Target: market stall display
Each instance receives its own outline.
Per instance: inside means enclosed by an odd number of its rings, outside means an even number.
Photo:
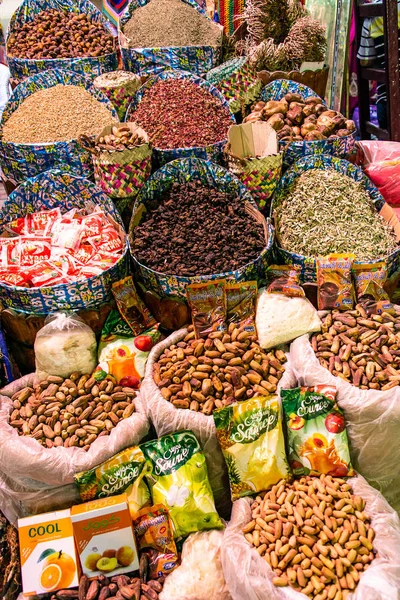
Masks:
[[[199,76],[216,66],[220,58],[222,37],[222,28],[207,17],[205,10],[193,0],[135,0],[128,5],[119,22],[119,38],[124,66],[126,70],[141,74],[161,73],[164,69],[187,70]]]
[[[9,26],[6,43],[7,57],[12,77],[19,81],[31,76],[50,69],[62,69],[85,75],[93,76],[117,69],[116,38],[109,23],[95,6],[87,0],[80,0],[76,3],[66,0],[24,0],[12,16]]]

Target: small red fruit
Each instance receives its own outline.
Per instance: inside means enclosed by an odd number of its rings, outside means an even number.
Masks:
[[[300,461],[293,460],[292,459],[291,464],[292,469],[302,469],[303,467],[302,463],[298,462]]]
[[[328,472],[328,476],[329,475],[333,477],[344,477],[348,475],[348,469],[346,465],[338,465]]]
[[[147,335],[142,335],[144,336],[139,336],[134,340],[134,344],[137,349],[143,352],[148,352],[152,349],[153,343],[153,341],[151,337]]]
[[[331,433],[337,434],[343,432],[345,429],[345,421],[343,415],[336,413],[331,413],[326,417],[325,422],[325,426],[327,430]]]
[[[119,384],[124,387],[129,387],[133,389],[138,389],[140,385],[140,381],[137,377],[133,376],[125,376],[127,377],[123,377],[120,381]]]

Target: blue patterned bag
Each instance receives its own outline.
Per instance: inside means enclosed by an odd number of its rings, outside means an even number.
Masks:
[[[67,70],[87,76],[94,77],[102,73],[115,70],[118,66],[117,51],[97,57],[58,58],[54,59],[27,59],[8,56],[8,63],[12,77],[20,81],[35,74],[51,69],[60,69]],[[38,13],[50,9],[88,14],[92,17],[92,21],[103,23],[106,29],[115,36],[115,31],[107,20],[95,6],[88,0],[23,0],[22,4],[17,8],[10,21],[7,33],[7,42],[16,25],[32,21]]]
[[[74,208],[84,208],[87,201],[91,201],[100,207],[123,228],[122,220],[112,201],[97,187],[91,182],[83,178],[73,176],[60,170],[54,169],[26,181],[11,194],[3,206],[0,219],[0,231],[9,222],[26,214],[60,207],[63,213]],[[97,307],[112,298],[111,287],[113,283],[127,276],[129,272],[129,259],[128,242],[126,241],[121,258],[110,268],[100,274],[89,278],[56,285],[49,287],[26,288],[10,286],[0,282],[0,300],[3,305],[17,310],[41,315],[62,309],[77,310]]]
[[[205,185],[219,189],[229,194],[234,194],[247,203],[250,210],[264,225],[266,240],[265,247],[257,259],[240,268],[230,272],[191,277],[179,276],[173,276],[157,272],[139,263],[132,252],[135,269],[140,279],[148,290],[154,291],[162,296],[176,296],[186,299],[186,286],[195,283],[203,283],[207,281],[222,279],[236,281],[263,280],[266,266],[267,266],[273,245],[274,231],[269,221],[264,219],[247,189],[238,178],[224,168],[213,163],[196,158],[187,158],[173,161],[164,166],[153,174],[140,191],[133,208],[129,237],[131,242],[134,238],[134,228],[140,220],[139,206],[148,206],[167,192],[174,182],[184,183],[194,180],[199,180]]]
[[[33,177],[44,171],[54,168],[60,168],[64,170],[74,172],[76,176],[92,177],[93,173],[92,159],[89,153],[81,147],[77,140],[71,140],[60,142],[37,144],[22,144],[2,141],[2,129],[0,129],[0,165],[6,177],[18,184],[30,177]],[[104,103],[111,112],[116,121],[119,121],[116,110],[105,95],[93,85],[91,81],[81,75],[67,71],[51,70],[33,76],[25,80],[15,88],[3,112],[1,123],[1,128],[11,115],[27,97],[40,90],[49,88],[59,84],[82,86],[99,101]]]
[[[220,59],[221,51],[221,46],[216,47],[212,46],[193,46],[150,48],[129,48],[128,38],[123,33],[124,26],[130,19],[134,11],[138,8],[147,4],[150,0],[132,0],[126,10],[121,16],[119,23],[119,38],[124,68],[129,71],[140,74],[155,74],[159,73],[165,69],[182,70],[189,71],[197,75],[202,75],[217,65]],[[181,0],[199,11],[201,14],[206,15],[205,10],[200,7],[195,0]],[[221,29],[221,42],[222,40],[222,27]]]

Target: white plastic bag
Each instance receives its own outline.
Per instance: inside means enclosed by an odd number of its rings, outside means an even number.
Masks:
[[[379,554],[379,558],[374,559],[367,571],[363,573],[355,592],[351,594],[351,600],[400,600],[400,521],[394,510],[390,507],[381,494],[369,485],[361,476],[348,479],[353,488],[354,494],[361,496],[366,502],[365,510],[371,518],[376,535],[373,546]],[[222,549],[222,562],[225,578],[233,600],[304,600],[305,596],[288,587],[278,588],[272,584],[274,573],[264,559],[252,548],[243,535],[242,529],[251,519],[250,499],[246,498],[236,501],[233,506],[232,518],[225,531]]]
[[[181,565],[172,572],[166,579],[163,590],[160,594],[160,600],[231,600],[231,596],[228,591],[227,585],[224,578],[221,561],[221,547],[225,532],[213,530],[208,532],[201,532],[190,535],[183,545]]]
[[[385,391],[369,390],[362,390],[333,375],[325,368],[320,365],[307,336],[302,336],[291,343],[290,356],[291,364],[300,385],[309,386],[320,384],[335,385],[337,389],[337,399],[340,407],[344,410],[350,444],[352,462],[355,470],[367,479],[370,484],[379,489],[396,511],[400,512],[400,446],[399,442],[400,420],[400,387]]]
[[[37,334],[34,346],[36,365],[36,372],[40,380],[45,379],[49,374],[66,378],[73,372],[92,373],[97,365],[97,344],[94,332],[79,316],[73,313],[58,312],[48,316],[45,321],[45,325]]]
[[[187,329],[180,329],[155,346],[148,357],[145,376],[140,389],[140,397],[143,403],[147,416],[153,423],[158,437],[186,429],[192,430],[201,445],[206,458],[210,484],[212,488],[217,509],[221,516],[225,517],[229,516],[230,506],[230,491],[227,471],[225,463],[217,438],[213,416],[209,416],[186,409],[177,409],[169,402],[164,399],[153,379],[153,366],[165,349],[182,340],[187,335]],[[279,387],[286,388],[294,387],[296,383],[289,361],[285,365],[285,372],[279,383]]]
[[[13,394],[27,386],[34,385],[37,376],[30,374],[12,383],[0,390],[0,506],[6,517],[12,522],[18,517],[69,506],[79,501],[79,495],[73,480],[74,473],[88,470],[103,462],[126,447],[139,444],[148,432],[149,426],[139,399],[135,399],[135,411],[132,416],[121,421],[111,432],[109,436],[100,437],[92,444],[87,452],[77,447],[67,448],[61,447],[45,448],[32,438],[18,435],[17,430],[8,424],[10,413],[13,409],[11,399]]]

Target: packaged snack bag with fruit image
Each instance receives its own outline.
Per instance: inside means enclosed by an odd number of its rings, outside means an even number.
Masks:
[[[215,508],[213,495],[208,478],[206,461],[195,435],[190,431],[182,431],[177,433],[166,435],[158,439],[144,443],[140,447],[151,466],[145,475],[151,491],[152,498],[154,503],[164,505],[169,511],[174,527],[174,534],[175,538],[188,535],[194,532],[212,529],[222,529],[223,525]]]
[[[48,593],[61,589],[66,589],[77,586],[79,582],[73,532],[69,509],[42,514],[24,518],[18,520],[18,530],[20,550],[23,591],[25,596]]]
[[[318,385],[313,387],[304,387],[285,390],[280,390],[287,429],[287,437],[289,461],[295,475],[313,475],[326,474],[339,477],[352,476],[354,472],[350,460],[349,448],[344,416],[336,401],[336,386],[324,385]]]
[[[276,395],[255,396],[249,400],[231,405],[213,412],[217,436],[228,470],[232,497],[233,501],[241,497],[255,494],[260,491],[266,490],[281,479],[289,478],[291,474],[286,458],[279,399]]]

